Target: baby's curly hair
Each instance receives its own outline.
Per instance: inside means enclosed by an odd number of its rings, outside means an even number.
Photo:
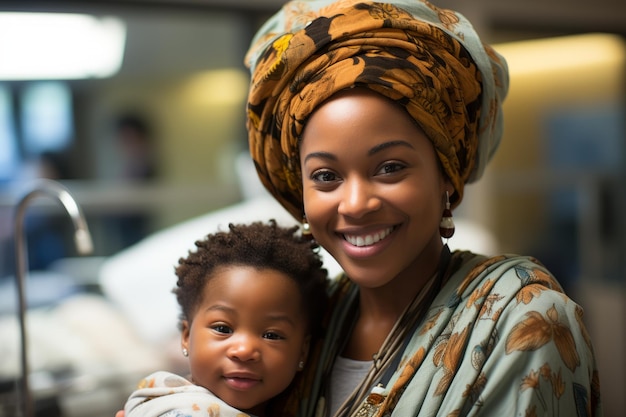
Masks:
[[[185,258],[181,258],[175,272],[178,278],[176,287],[173,291],[182,310],[181,319],[191,321],[194,312],[201,302],[206,283],[211,279],[215,268],[230,265],[277,270],[292,278],[297,284],[302,295],[303,308],[309,324],[309,330],[313,334],[318,332],[317,324],[321,323],[327,302],[327,270],[322,267],[322,261],[317,252],[318,245],[296,233],[298,226],[286,228],[278,226],[275,220],[271,220],[267,223],[257,222],[246,224],[229,224],[229,231],[222,231],[208,235],[205,239],[195,242],[197,249]]]

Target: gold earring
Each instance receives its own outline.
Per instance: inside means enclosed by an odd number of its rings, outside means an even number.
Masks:
[[[455,231],[455,227],[450,207],[449,194],[446,190],[446,202],[445,206],[440,223],[439,229],[441,237],[448,239],[453,236]]]
[[[310,225],[307,221],[306,216],[303,216],[301,228],[301,233],[303,238],[310,240],[314,238],[311,231],[310,226]]]

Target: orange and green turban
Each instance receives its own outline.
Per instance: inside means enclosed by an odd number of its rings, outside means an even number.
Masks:
[[[508,89],[508,72],[505,60],[490,47],[482,43],[469,22],[457,12],[438,8],[426,1],[414,0],[399,0],[384,2],[348,0],[290,1],[259,30],[246,57],[252,76],[247,106],[247,124],[250,151],[261,181],[280,203],[298,220],[303,216],[302,186],[298,142],[310,114],[323,102],[338,91],[355,86],[366,87],[400,104],[421,127],[432,142],[445,172],[456,190],[451,202],[454,207],[461,201],[465,184],[477,180],[499,144],[502,133],[502,103]]]

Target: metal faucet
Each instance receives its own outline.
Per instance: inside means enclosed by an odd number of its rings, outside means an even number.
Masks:
[[[23,226],[26,209],[32,200],[41,195],[46,195],[58,200],[62,203],[73,222],[75,230],[74,239],[79,254],[90,254],[93,250],[92,239],[83,212],[67,189],[56,181],[43,179],[36,182],[28,192],[19,200],[15,213],[15,250],[16,268],[15,275],[17,283],[19,308],[19,315],[21,346],[21,367],[22,375],[21,384],[22,396],[21,409],[23,417],[34,417],[34,407],[33,400],[29,385],[29,371],[27,354],[26,315],[26,308],[25,285],[28,266],[26,242],[26,237]]]

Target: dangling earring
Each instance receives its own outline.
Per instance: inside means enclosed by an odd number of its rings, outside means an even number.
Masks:
[[[453,236],[455,231],[455,227],[450,208],[449,194],[446,190],[446,202],[439,228],[440,234],[442,238],[448,239]]]
[[[186,348],[182,348],[182,352],[183,356],[188,357],[189,355],[188,350]]]
[[[305,363],[304,365],[304,361],[300,361],[298,364],[298,370],[303,370]]]
[[[301,231],[302,237],[309,240],[313,240],[314,238],[311,231],[310,226],[306,219],[306,216],[303,216]]]

